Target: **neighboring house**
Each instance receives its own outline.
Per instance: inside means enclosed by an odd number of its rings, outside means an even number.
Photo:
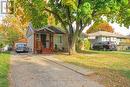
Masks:
[[[66,51],[68,47],[67,45],[66,34],[59,29],[55,27],[51,26],[47,26],[40,29],[35,29],[31,26],[33,25],[29,25],[26,35],[28,40],[27,46],[28,46],[31,52],[36,53],[52,53],[54,51]]]
[[[116,43],[117,45],[117,49],[120,50],[125,50],[129,48],[130,46],[130,37],[124,36],[119,34],[107,32],[105,31],[97,31],[99,32],[91,33],[87,34],[87,36],[89,40],[89,42],[90,40],[92,47],[94,43],[100,42],[111,41]]]

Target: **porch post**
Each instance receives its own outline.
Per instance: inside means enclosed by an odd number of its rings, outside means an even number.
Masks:
[[[36,33],[34,33],[34,49],[33,53],[36,54]]]

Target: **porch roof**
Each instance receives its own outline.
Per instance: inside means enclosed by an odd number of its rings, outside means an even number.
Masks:
[[[66,34],[58,28],[57,28],[53,26],[46,26],[48,27],[44,27],[39,29],[34,29],[35,32],[42,32],[47,31],[57,34]]]

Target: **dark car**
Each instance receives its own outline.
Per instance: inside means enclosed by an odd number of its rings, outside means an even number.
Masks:
[[[107,42],[99,42],[94,44],[93,47],[94,50],[105,50],[116,51],[117,49],[117,45],[113,42],[105,41]]]
[[[15,51],[18,53],[26,52],[30,51],[29,50],[26,44],[24,44],[20,43],[22,44],[17,44],[16,47]]]

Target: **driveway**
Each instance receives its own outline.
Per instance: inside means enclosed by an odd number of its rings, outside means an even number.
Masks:
[[[35,56],[37,55],[20,55],[14,54],[16,55],[12,55],[11,61],[10,76],[10,87],[103,87],[103,86],[89,79],[84,76],[77,73],[65,67],[59,65],[55,63],[45,59],[44,58],[45,55]]]

